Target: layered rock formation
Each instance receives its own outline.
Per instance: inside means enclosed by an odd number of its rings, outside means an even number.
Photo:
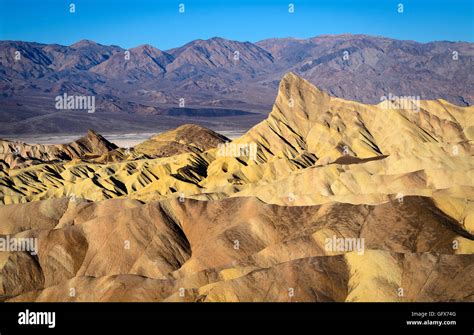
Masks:
[[[37,238],[38,255],[25,252],[0,252],[0,296],[7,301],[375,301],[472,301],[474,296],[474,211],[472,142],[474,135],[473,107],[459,107],[443,100],[421,101],[415,108],[400,101],[386,101],[377,105],[367,105],[330,96],[291,72],[282,79],[275,104],[268,118],[232,142],[210,131],[194,126],[187,126],[156,136],[132,149],[134,156],[123,155],[114,160],[64,160],[14,168],[4,164],[0,173],[0,198],[5,205],[0,207],[0,236],[12,238]]]
[[[0,164],[6,165],[12,169],[36,164],[69,161],[75,159],[79,159],[88,160],[99,157],[112,151],[118,148],[116,145],[108,141],[102,136],[90,129],[86,135],[71,143],[67,144],[48,145],[30,144],[14,141],[4,140],[0,139]]]

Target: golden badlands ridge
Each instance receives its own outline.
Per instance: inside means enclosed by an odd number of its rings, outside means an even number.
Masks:
[[[377,105],[367,105],[330,96],[290,72],[282,80],[273,109],[267,119],[231,143],[224,137],[200,126],[186,125],[156,136],[133,148],[119,148],[92,131],[78,141],[65,145],[32,145],[0,140],[0,237],[5,238],[37,238],[38,253],[0,251],[0,299],[7,301],[474,301],[474,183],[473,173],[474,107],[460,107],[443,100],[420,101],[418,110],[404,109],[395,102],[385,101]],[[363,241],[363,250],[327,250],[328,241],[342,240]]]

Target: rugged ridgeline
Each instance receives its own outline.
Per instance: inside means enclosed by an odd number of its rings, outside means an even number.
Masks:
[[[472,301],[474,296],[474,229],[472,140],[474,136],[473,107],[460,107],[443,100],[421,101],[417,110],[402,108],[402,102],[386,102],[375,105],[366,105],[330,96],[291,72],[282,79],[273,109],[268,118],[234,141],[224,144],[226,139],[204,129],[190,126],[157,136],[131,150],[147,157],[122,157],[113,162],[80,160],[61,161],[14,168],[3,165],[0,177],[0,190],[5,206],[0,207],[0,234],[11,237],[37,237],[38,256],[15,252],[0,252],[1,294],[5,300],[69,301],[110,300],[183,301],[444,301],[449,300]],[[329,251],[325,243],[333,238],[364,238],[365,251]],[[77,289],[75,297],[69,294],[71,286]]]
[[[49,163],[83,162],[94,163],[107,163],[161,157],[167,157],[187,152],[201,153],[229,140],[225,137],[210,130],[196,125],[184,125],[175,129],[157,135],[133,148],[119,148],[91,129],[87,134],[76,141],[66,144],[28,144],[23,142],[0,139],[0,164],[3,169],[19,169],[34,165]]]
[[[108,141],[103,137],[90,129],[85,136],[71,143],[67,144],[49,145],[31,144],[23,143],[18,141],[0,140],[0,163],[5,168],[11,169],[24,167],[37,164],[70,161],[75,159],[90,160],[101,156],[111,152],[118,148],[116,145]]]
[[[218,38],[192,41],[179,48],[163,51],[149,45],[143,45],[127,50],[114,46],[106,46],[90,41],[82,41],[69,46],[52,45],[15,41],[0,41],[0,134],[77,133],[91,128],[108,132],[153,129],[166,122],[168,126],[177,125],[175,109],[181,99],[185,99],[185,105],[200,113],[209,124],[222,125],[215,117],[216,110],[221,112],[221,117],[250,111],[266,113],[272,104],[281,78],[285,73],[294,72],[334,96],[366,103],[379,103],[381,97],[390,94],[401,96],[420,96],[422,100],[442,98],[460,106],[473,105],[474,80],[470,74],[474,57],[473,44],[464,42],[439,42],[421,43],[362,35],[328,35],[305,39],[270,39],[255,43],[234,41]],[[55,109],[55,97],[63,94],[95,96],[95,113]],[[242,129],[263,119],[253,113],[251,123],[242,118],[231,120]]]

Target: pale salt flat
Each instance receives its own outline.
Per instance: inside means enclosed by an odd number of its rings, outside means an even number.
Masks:
[[[31,144],[64,144],[72,142],[80,138],[84,134],[70,134],[66,135],[45,135],[35,136],[13,137],[1,137],[8,140],[25,142]],[[149,133],[135,133],[113,134],[102,134],[106,139],[120,147],[132,147],[160,133]],[[225,130],[217,132],[231,139],[238,138],[246,132],[245,130]]]

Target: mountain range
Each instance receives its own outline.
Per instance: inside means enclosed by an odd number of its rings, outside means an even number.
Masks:
[[[187,122],[193,122],[216,129],[246,129],[265,118],[277,93],[279,81],[284,74],[291,71],[306,79],[333,96],[373,104],[379,103],[383,96],[416,96],[422,99],[441,98],[461,106],[471,105],[474,101],[474,78],[472,74],[474,48],[472,43],[446,41],[423,43],[362,35],[325,35],[307,39],[285,38],[263,40],[255,43],[232,41],[217,37],[206,40],[194,40],[180,47],[168,50],[160,50],[150,45],[141,45],[127,50],[117,46],[105,46],[86,39],[68,46],[17,41],[0,41],[0,134],[5,135],[65,133],[81,133],[90,128],[105,132],[164,130]],[[65,93],[72,95],[96,96],[96,113],[55,109],[54,98]]]

